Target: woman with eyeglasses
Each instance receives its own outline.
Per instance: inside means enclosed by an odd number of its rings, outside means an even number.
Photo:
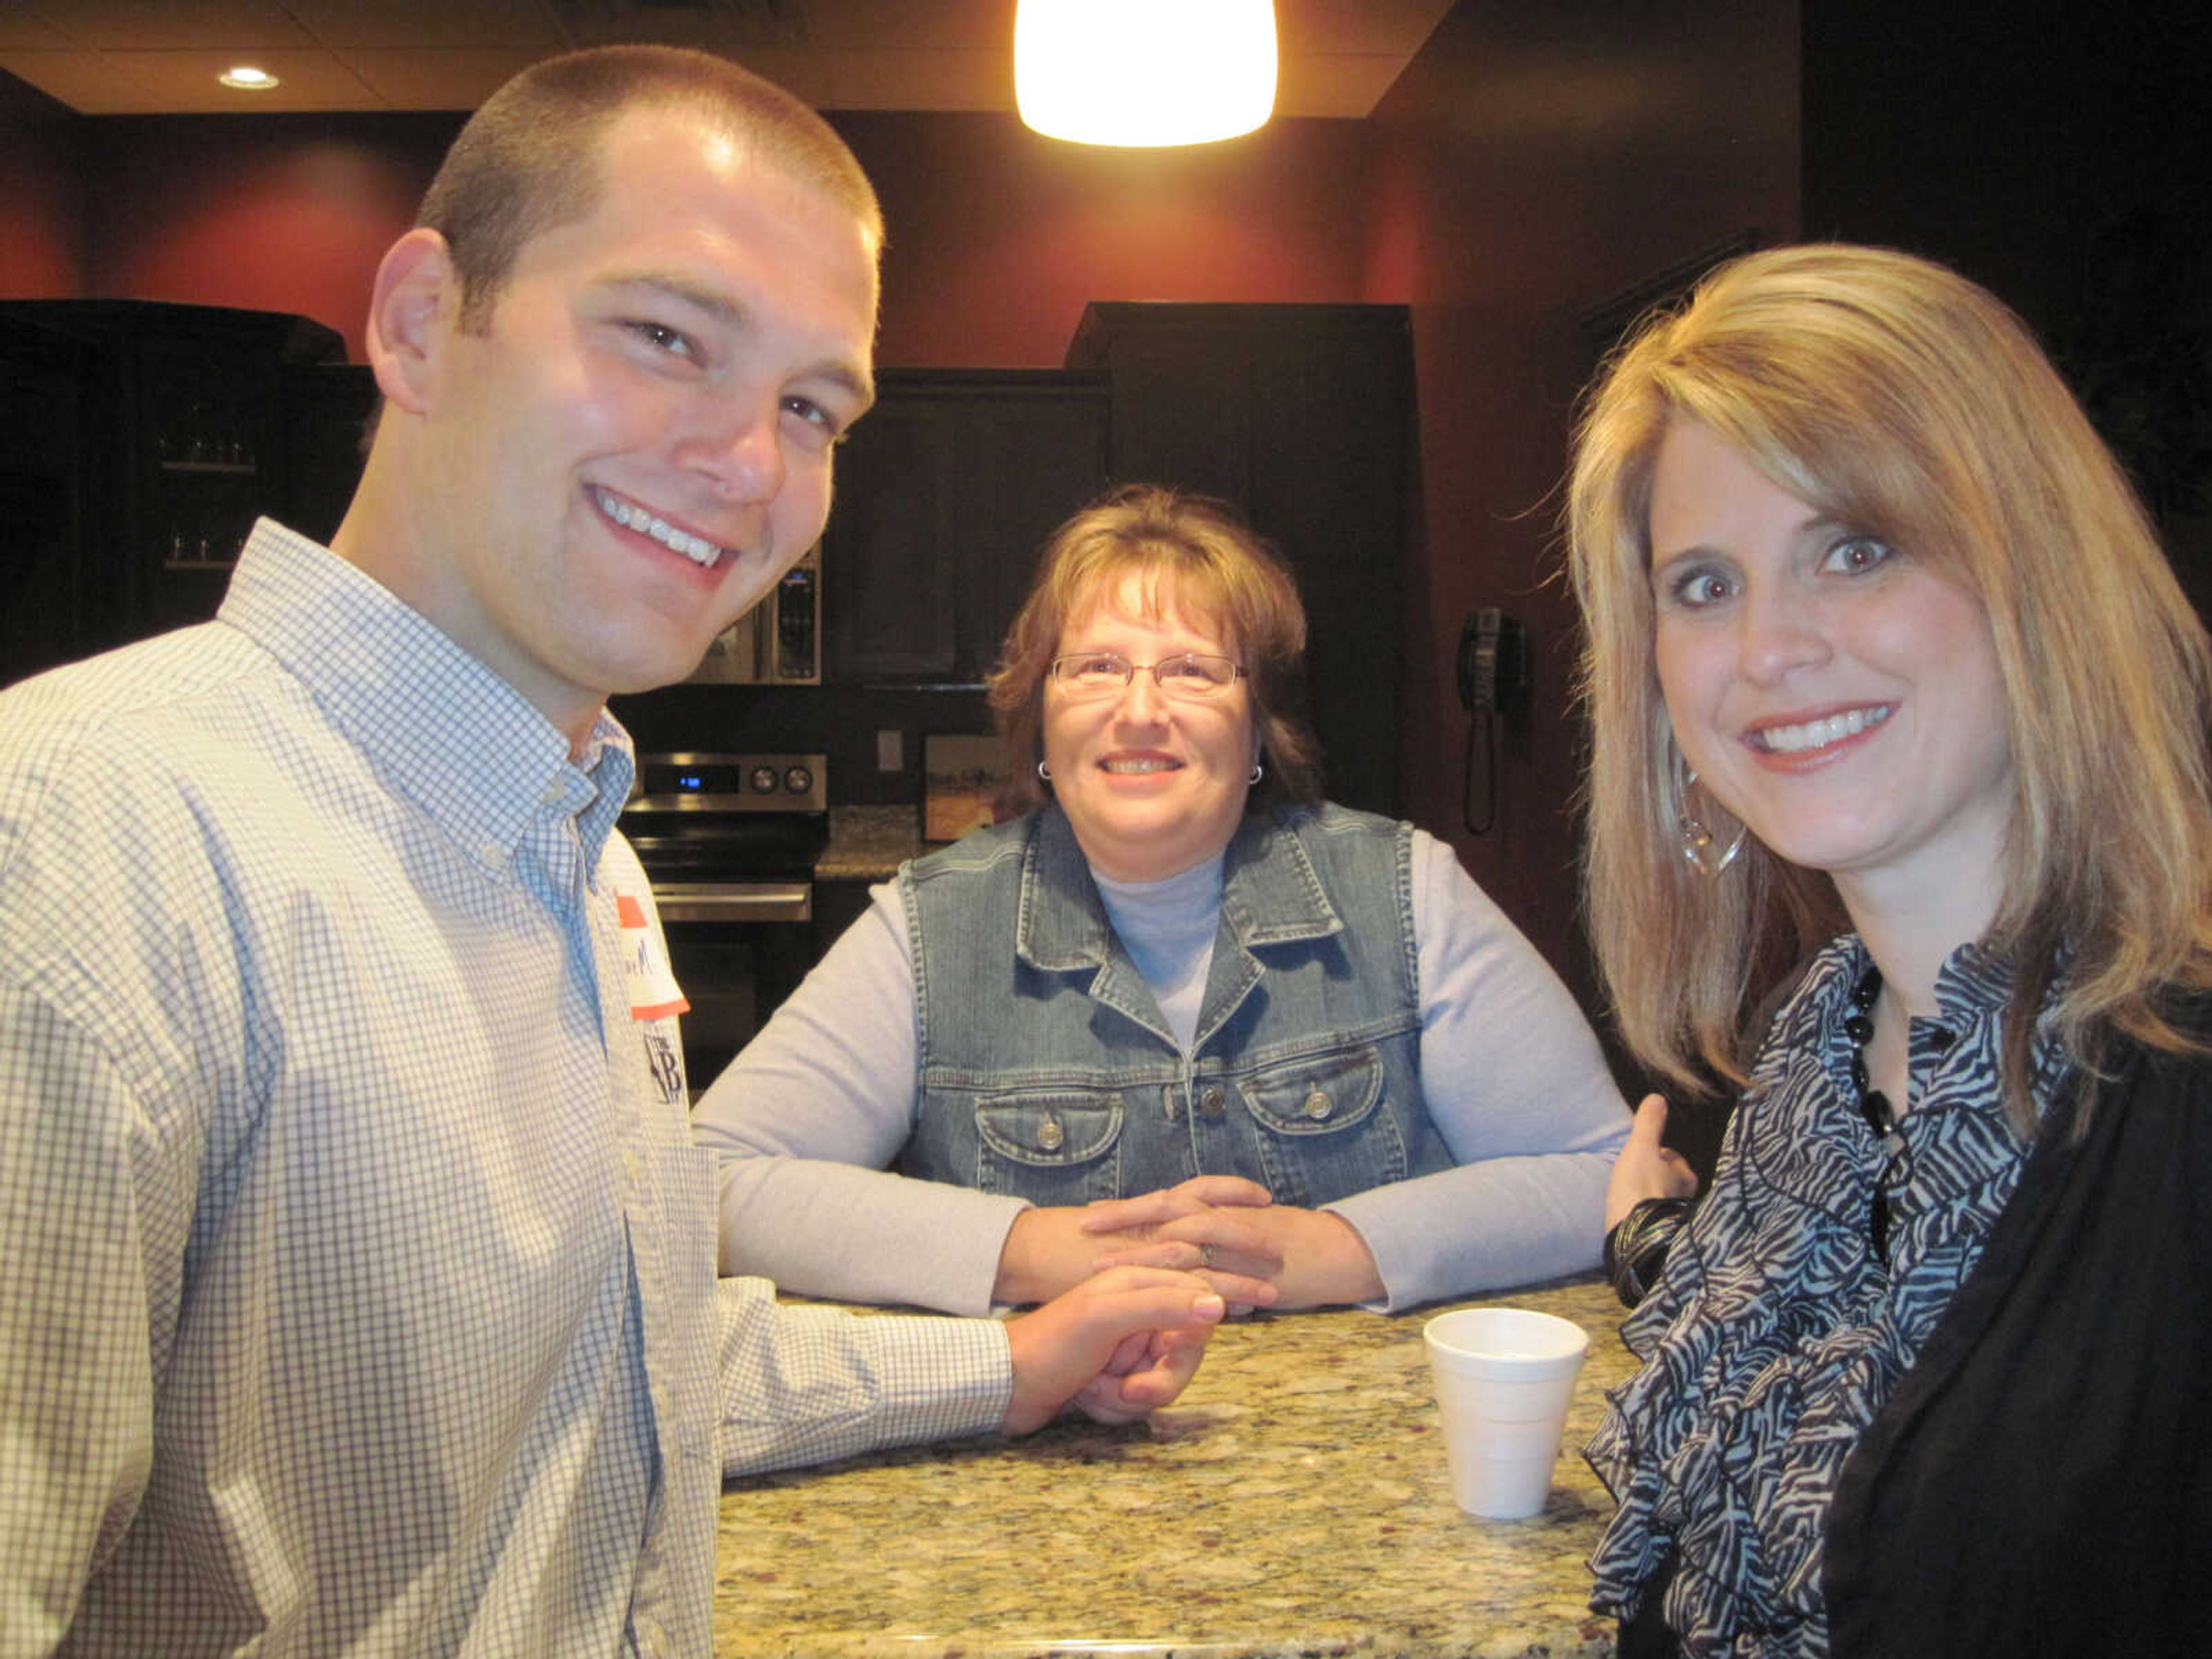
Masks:
[[[1562,982],[1438,842],[1412,827],[1322,802],[1316,741],[1297,716],[1306,621],[1288,570],[1224,506],[1156,487],[1129,486],[1080,512],[1054,534],[990,690],[1010,747],[1018,816],[908,865],[698,1104],[699,1139],[720,1154],[721,1267],[819,1296],[969,1311],[1043,1300],[1109,1264],[1172,1265],[1206,1275],[1233,1304],[1282,1309],[1355,1303],[1382,1310],[1594,1267],[1609,1169],[1628,1121],[1592,1033]]]
[[[1928,262],[1872,249],[1813,246],[1764,252],[1726,266],[1615,358],[1580,424],[1570,492],[1572,577],[1587,627],[1586,696],[1593,729],[1587,912],[1623,1033],[1646,1063],[1686,1089],[1717,1077],[1741,1087],[1712,1183],[1621,1334],[1645,1365],[1620,1392],[1586,1455],[1620,1504],[1593,1559],[1595,1607],[1623,1620],[1623,1655],[2148,1655],[2202,1650],[2212,1543],[2212,1459],[2204,1381],[2212,1344],[2212,648],[2118,467],[2021,323],[1987,292]],[[1665,1209],[1676,1176],[1639,1131],[1616,1194]]]

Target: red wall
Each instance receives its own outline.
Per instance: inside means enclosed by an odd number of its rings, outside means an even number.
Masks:
[[[1359,298],[1364,123],[1282,119],[1245,138],[1184,151],[1092,149],[1039,137],[1011,115],[842,114],[833,118],[877,185],[889,226],[879,359],[895,366],[1058,367],[1085,303],[1093,300],[1346,301]]]
[[[361,332],[374,269],[385,249],[410,222],[421,194],[460,119],[455,115],[113,118],[87,120],[88,295],[292,312],[311,317],[345,334],[351,359],[363,362]]]
[[[1697,7],[1655,0],[1562,0],[1538,8],[1509,0],[1460,0],[1368,122],[1373,145],[1363,299],[1409,303],[1414,318],[1425,543],[1407,574],[1402,769],[1410,817],[1454,842],[1468,866],[1587,999],[1593,995],[1575,920],[1574,811],[1581,739],[1570,708],[1576,637],[1553,533],[1572,402],[1592,365],[1580,314],[1666,268],[1753,228],[1769,243],[1792,239],[1798,221],[1798,24],[1796,0]],[[1505,733],[1496,826],[1479,837],[1461,828],[1468,721],[1457,705],[1452,671],[1462,618],[1477,605],[1502,605],[1529,623],[1534,647],[1534,708]]]
[[[1343,301],[1358,297],[1362,124],[1285,119],[1248,138],[1194,152],[1102,152],[1038,137],[1010,115],[850,114],[836,118],[878,187],[890,229],[879,361],[896,366],[1057,367],[1085,303],[1093,299]],[[129,297],[298,312],[340,331],[356,362],[370,279],[382,251],[408,224],[459,118],[457,115],[78,118],[36,155],[11,142],[0,167],[0,214],[18,223],[0,270],[7,297]],[[70,214],[83,203],[82,258]],[[56,147],[66,140],[82,154],[66,161]]]

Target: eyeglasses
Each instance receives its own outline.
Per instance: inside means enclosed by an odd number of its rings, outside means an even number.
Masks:
[[[1243,667],[1227,657],[1198,653],[1178,654],[1151,664],[1135,664],[1116,653],[1091,652],[1055,657],[1049,666],[1053,679],[1066,696],[1080,699],[1102,699],[1120,696],[1131,684],[1138,669],[1149,670],[1164,695],[1179,700],[1200,701],[1218,696],[1247,672]]]

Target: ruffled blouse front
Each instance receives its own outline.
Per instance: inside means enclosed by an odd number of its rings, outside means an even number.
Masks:
[[[1852,991],[1869,962],[1856,936],[1825,948],[1777,1018],[1729,1127],[1711,1193],[1670,1253],[1661,1283],[1622,1326],[1623,1338],[1647,1363],[1620,1391],[1584,1455],[1620,1505],[1592,1559],[1596,1611],[1630,1619],[1672,1552],[1676,1564],[1662,1611],[1689,1655],[1821,1656],[1829,1650],[1820,1580],[1826,1516],[1845,1457],[1892,1393],[1977,1260],[1991,1224],[2015,1189],[2027,1151],[2005,1118],[1999,1082],[2002,1012],[2011,986],[2004,966],[1968,945],[1954,953],[1936,983],[1941,1015],[1910,1026],[1911,1109],[1899,1118],[1903,1151],[1887,1153],[1863,1119],[1849,1071],[1855,1046],[1843,1028]],[[1891,1209],[1887,1261],[1875,1251],[1869,1219],[1879,1184]],[[2047,1101],[2058,1060],[2047,1039],[2037,1044],[2035,1097]]]

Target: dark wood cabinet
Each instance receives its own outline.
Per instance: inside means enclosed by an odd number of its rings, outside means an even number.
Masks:
[[[82,343],[0,314],[0,684],[85,654],[113,635],[116,595],[87,568],[81,551],[100,532],[106,501],[93,476],[102,436],[113,422],[97,403],[98,352]]]
[[[1414,411],[1409,317],[1402,306],[1099,302],[1088,307],[1066,358],[1071,369],[1103,372],[1111,388],[1110,472],[1116,481],[1175,484],[1229,500],[1280,550],[1297,574],[1309,617],[1311,718],[1323,744],[1331,798],[1383,813],[1401,811],[1397,757],[1402,615],[1400,576],[1408,524]]]
[[[57,539],[49,552],[73,566],[79,599],[72,607],[48,591],[55,635],[70,635],[65,651],[0,659],[0,678],[211,617],[220,603],[239,549],[258,514],[284,512],[288,492],[285,375],[289,365],[343,361],[343,337],[317,322],[290,315],[147,301],[87,301],[0,303],[5,333],[7,446],[27,445],[47,471],[65,466],[81,509],[72,514],[66,548]],[[47,434],[36,430],[38,403],[50,400],[61,418]],[[63,353],[75,362],[64,386]]]
[[[1108,393],[1103,377],[1059,371],[890,370],[879,374],[877,407],[856,426],[838,455],[836,499],[823,541],[823,603],[828,679],[834,684],[976,684],[988,672],[1050,531],[1102,489],[1107,479]]]

